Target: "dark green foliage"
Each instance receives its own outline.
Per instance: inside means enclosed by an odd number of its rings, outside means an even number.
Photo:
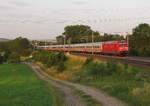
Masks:
[[[8,59],[10,54],[12,53],[10,52],[5,51],[3,58],[4,56],[4,62],[7,62]]]
[[[65,41],[64,36],[61,35],[56,37],[58,45],[59,44],[64,44],[64,39]]]
[[[21,56],[29,56],[31,53],[31,46],[28,40],[29,39],[19,37],[19,38],[14,39],[16,40],[11,40],[4,42],[0,42],[0,54],[3,53],[3,57],[5,62],[9,59],[10,59],[14,58],[12,57],[12,53],[14,52]],[[11,59],[10,61],[12,61]]]
[[[10,54],[9,58],[9,62],[12,63],[19,63],[20,61],[20,55],[18,53],[14,52]]]
[[[66,61],[67,59],[67,58],[64,53],[65,52],[61,51],[56,55],[57,60],[63,62],[61,61]]]
[[[120,71],[117,70],[120,68],[117,63],[118,62],[116,62],[112,60],[108,61],[106,64],[102,63],[93,62],[93,59],[92,58],[88,58],[85,62],[84,65],[86,66],[84,66],[87,71],[85,72],[89,75],[94,77],[92,78],[96,78],[96,79],[101,77],[104,76],[113,75],[111,74],[116,73],[120,74]]]
[[[116,34],[109,34],[105,33],[104,36],[100,35],[101,34],[97,31],[93,31],[90,27],[91,26],[83,25],[69,25],[71,26],[67,26],[64,28],[65,32],[61,35],[57,37],[57,43],[60,44],[64,44],[64,43],[68,44],[79,43],[83,43],[92,42],[92,33],[94,37],[94,41],[97,42],[104,41],[119,40],[124,40],[124,37],[120,35]]]
[[[1,65],[4,61],[4,60],[3,56],[0,56],[0,63]]]
[[[64,62],[59,62],[57,66],[57,71],[60,72],[64,71],[65,69],[65,67]]]
[[[125,40],[125,39],[122,35],[116,34],[109,34],[105,33],[104,36],[100,36],[99,38],[100,39],[96,41],[107,41],[120,40]]]
[[[43,63],[45,66],[49,67],[53,66],[57,66],[58,71],[63,71],[65,68],[64,63],[67,59],[67,58],[64,53],[65,52],[61,51],[57,53],[46,51],[37,51],[39,52],[35,52],[33,55],[33,59],[36,61],[39,61]]]
[[[84,65],[87,65],[93,62],[93,58],[91,57],[89,57],[89,59],[88,57],[84,63]]]
[[[87,71],[88,75],[94,76],[92,77],[95,79],[96,79],[100,78],[106,74],[106,66],[102,63],[92,63],[87,67]]]
[[[67,26],[64,28],[65,32],[63,33],[65,36],[67,43],[81,43],[83,41],[87,42],[91,39],[88,38],[92,37],[90,35],[92,34],[92,30],[91,29],[89,26],[81,25],[70,25],[72,26]]]
[[[113,60],[109,60],[107,63],[106,67],[107,69],[106,68],[107,72],[105,72],[109,75],[111,75],[116,72],[120,73],[119,72],[119,69],[118,71],[119,67],[117,62]]]
[[[129,37],[130,41],[130,53],[134,55],[145,56],[150,56],[150,26],[147,24],[142,24],[138,25],[135,29],[134,27],[132,36]]]
[[[128,63],[124,63],[124,69],[127,70],[129,66]]]
[[[20,54],[22,56],[26,56],[30,55],[31,51],[29,48],[30,48],[30,44],[28,40],[26,38],[22,38],[20,37],[18,38],[14,39],[16,40],[12,40],[8,42],[6,43],[8,43],[8,47],[6,48],[8,48],[10,52],[16,52]]]

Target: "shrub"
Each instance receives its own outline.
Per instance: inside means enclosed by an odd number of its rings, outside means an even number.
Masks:
[[[87,73],[90,77],[91,76],[95,79],[102,78],[105,74],[106,76],[106,67],[104,63],[92,63],[88,65],[86,71],[87,69]]]
[[[67,60],[67,58],[64,53],[65,52],[61,51],[56,55],[56,61],[62,61],[62,62]]]
[[[65,66],[63,62],[60,62],[57,67],[57,71],[60,72],[64,71],[65,70]]]
[[[113,60],[111,60],[107,62],[106,65],[106,71],[107,75],[111,75],[115,72],[119,72],[120,67],[119,67],[117,62]]]
[[[1,65],[4,61],[4,60],[3,56],[0,56],[0,63]]]
[[[67,58],[64,53],[65,52],[52,53],[54,52],[44,51],[37,51],[39,52],[35,52],[33,55],[33,59],[36,61],[39,61],[43,63],[46,67],[57,66],[57,64],[59,68],[60,63],[61,65],[63,61],[64,63],[67,59]]]
[[[143,72],[139,72],[135,74],[134,79],[137,81],[145,81],[150,82],[150,73]]]
[[[150,102],[149,99],[150,101],[150,83],[144,83],[144,87],[142,88],[137,88],[133,89],[132,94],[140,99],[144,101]]]
[[[127,70],[129,66],[128,67],[128,63],[124,63],[124,69]]]
[[[134,79],[137,81],[143,81],[145,79],[143,77],[144,73],[140,72],[136,74],[135,73]]]
[[[84,64],[85,65],[87,65],[93,62],[93,58],[92,57],[88,57],[90,58],[87,58]]]
[[[97,79],[99,75],[100,71],[97,63],[92,63],[94,64],[90,64],[88,68],[89,68],[88,71],[88,75],[94,76],[92,77],[96,79]]]
[[[141,71],[136,67],[132,67],[131,69],[132,71],[130,73],[135,75],[136,74]]]
[[[20,55],[16,52],[14,52],[10,54],[8,62],[9,61],[11,63],[19,63],[20,61]]]
[[[114,73],[121,73],[121,70],[120,72],[118,71],[120,68],[118,64],[114,61],[112,61],[112,60],[107,62],[106,64],[104,63],[97,63],[91,62],[94,60],[90,58],[88,58],[85,63],[86,64],[86,68],[87,72],[85,73],[89,76],[91,76],[95,79],[102,78],[104,76],[112,75]]]

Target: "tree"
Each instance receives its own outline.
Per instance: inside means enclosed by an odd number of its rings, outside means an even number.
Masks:
[[[150,56],[150,26],[147,24],[141,24],[139,25],[135,28],[133,29],[133,33],[131,37],[130,38],[130,48],[131,52],[137,54],[137,55],[146,56]]]
[[[64,39],[63,35],[58,36],[56,37],[58,45],[59,44],[64,44]]]
[[[69,26],[66,26],[64,30],[66,31],[63,33],[65,35],[66,43],[77,43],[88,42],[89,40],[89,36],[91,36],[92,32],[91,28],[89,26],[81,25],[73,25]]]
[[[65,43],[67,44],[78,43],[83,43],[92,42],[92,35],[93,33],[94,42],[108,41],[115,40],[125,40],[123,36],[116,34],[109,34],[105,33],[104,36],[100,35],[101,34],[97,31],[93,31],[89,26],[83,25],[69,25],[71,26],[67,26],[63,29],[66,31],[62,34],[65,35],[65,38],[62,35],[57,37],[56,39],[57,39],[58,44],[64,44],[64,39],[65,39]]]
[[[9,47],[9,51],[13,52],[12,51],[19,53],[21,56],[27,56],[31,53],[30,46],[31,48],[29,41],[25,38],[20,37],[18,38],[17,38],[14,40],[9,41],[8,43]]]

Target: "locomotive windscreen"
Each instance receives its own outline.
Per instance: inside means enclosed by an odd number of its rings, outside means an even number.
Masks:
[[[122,46],[127,46],[129,44],[125,43],[122,43],[118,45]]]

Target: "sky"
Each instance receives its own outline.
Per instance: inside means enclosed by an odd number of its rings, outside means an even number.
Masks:
[[[56,36],[61,35],[64,31],[64,27],[68,25],[75,25],[79,24],[88,25],[95,31],[99,31],[101,33],[116,33],[121,34],[132,33],[132,29],[136,27],[138,24],[142,23],[146,23],[150,24],[150,0],[0,0],[0,38],[4,38],[13,39],[20,36],[25,37],[31,39],[55,39]]]

